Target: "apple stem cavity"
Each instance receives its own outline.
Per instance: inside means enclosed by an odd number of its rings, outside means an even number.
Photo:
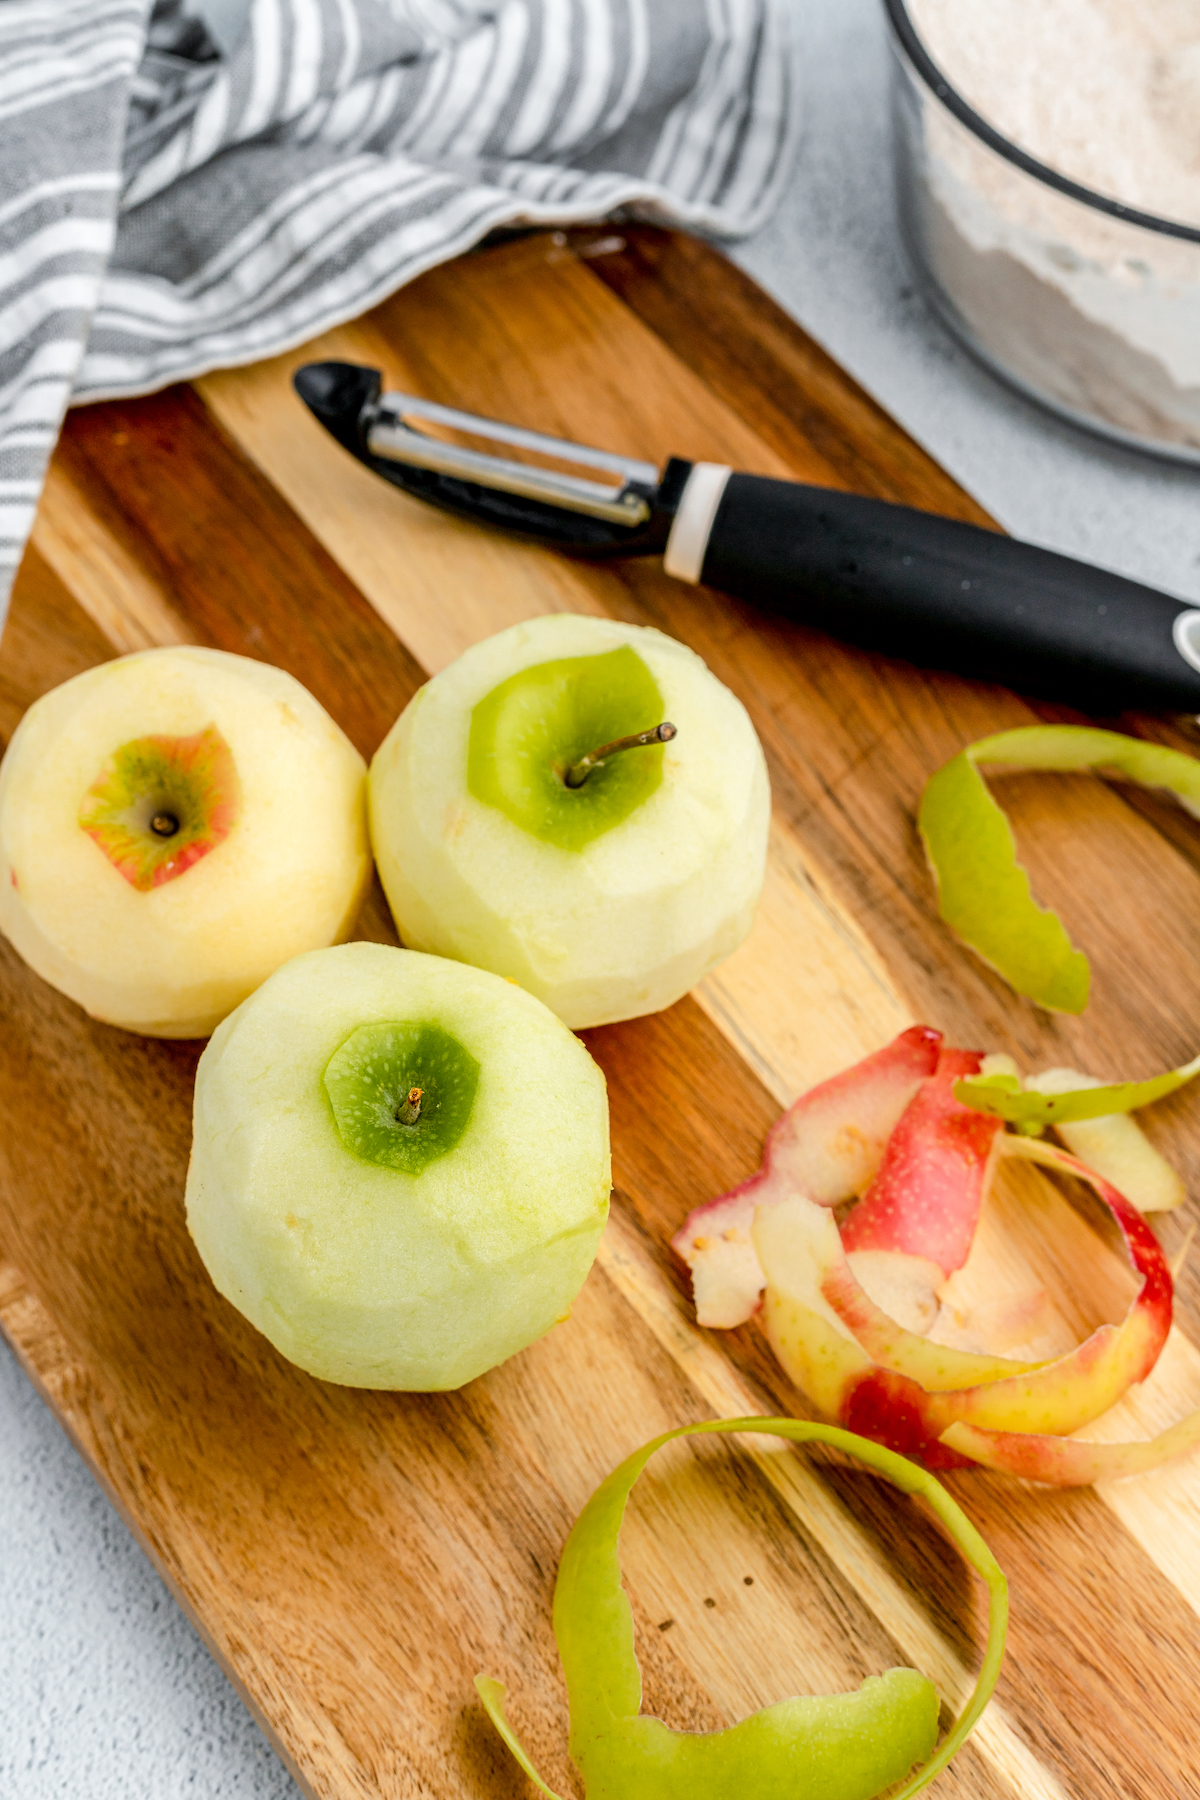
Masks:
[[[580,789],[594,769],[599,768],[609,756],[629,749],[667,743],[678,734],[675,724],[665,721],[652,729],[617,739],[590,752],[567,768],[563,776],[564,784],[568,789]]]
[[[409,1091],[405,1101],[397,1107],[395,1116],[398,1123],[411,1127],[417,1123],[420,1115],[423,1090],[417,1087],[412,1087]]]
[[[176,834],[180,828],[180,820],[173,814],[164,810],[155,812],[150,821],[150,828],[158,837],[167,838]]]

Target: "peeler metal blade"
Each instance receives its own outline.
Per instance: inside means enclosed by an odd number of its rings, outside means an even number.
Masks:
[[[655,464],[547,435],[403,393],[383,392],[380,372],[341,362],[309,364],[297,371],[293,382],[301,399],[344,448],[379,475],[421,499],[471,520],[523,533],[583,555],[632,554],[663,549],[672,519],[659,503],[663,484]],[[420,428],[429,425],[464,434],[489,444],[526,451],[591,473],[577,474],[470,447]]]

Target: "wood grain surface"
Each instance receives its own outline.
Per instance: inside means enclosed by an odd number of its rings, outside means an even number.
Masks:
[[[363,471],[319,430],[290,392],[293,367],[321,355],[378,363],[392,386],[650,459],[675,453],[877,494],[988,523],[976,505],[739,272],[700,243],[644,229],[519,238],[431,273],[360,321],[275,360],[69,416],[0,648],[0,732],[40,693],[92,663],[152,643],[199,642],[278,663],[307,684],[368,757],[419,684],[480,638],[532,614],[571,609],[656,625],[693,645],[747,704],[766,748],[775,796],[770,869],[756,930],[731,960],[668,1013],[585,1034],[610,1084],[616,1188],[611,1227],[570,1322],[455,1396],[366,1394],[318,1384],[285,1363],[211,1288],[183,1226],[191,1083],[201,1046],[145,1040],[90,1021],[0,947],[0,1322],[17,1352],[311,1796],[498,1796],[528,1789],[477,1706],[470,1678],[484,1670],[510,1683],[514,1721],[553,1786],[576,1795],[549,1612],[558,1551],[575,1514],[604,1473],[657,1430],[704,1417],[805,1410],[751,1325],[731,1334],[699,1331],[667,1239],[691,1205],[748,1174],[780,1104],[917,1019],[1031,1067],[1067,1061],[1109,1078],[1147,1074],[1194,1053],[1200,1033],[1200,828],[1156,801],[1082,777],[1007,778],[1003,787],[1035,885],[1093,957],[1095,999],[1082,1019],[1052,1018],[1016,997],[940,927],[913,820],[924,778],[973,736],[1060,712],[990,688],[871,657],[666,577],[655,561],[585,566],[424,509]],[[719,1442],[678,1447],[638,1488],[622,1543],[650,1709],[678,1726],[711,1727],[791,1691],[843,1688],[900,1660],[932,1674],[949,1717],[969,1687],[981,1644],[982,1598],[921,1509],[836,1459]],[[981,1800],[1159,1800],[1200,1793],[1194,1707],[1200,1675],[1200,1462],[1098,1490],[1055,1494],[978,1472],[949,1482],[1008,1570],[1014,1607],[1009,1657],[996,1701],[937,1793]],[[1200,1286],[1185,1267],[1171,1352],[1128,1414],[1136,1431],[1200,1401]],[[1148,1128],[1194,1184],[1200,1168],[1194,1099],[1186,1092],[1156,1108]],[[395,941],[377,888],[361,935]],[[1089,1235],[1080,1262],[1102,1281],[1112,1252]],[[1197,747],[1169,722],[1133,721],[1165,741]],[[1186,1217],[1160,1225],[1169,1254],[1183,1241]]]

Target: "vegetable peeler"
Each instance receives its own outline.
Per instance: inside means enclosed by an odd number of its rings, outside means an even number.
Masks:
[[[475,415],[407,394],[384,392],[380,371],[355,364],[322,361],[299,368],[293,385],[313,414],[353,457],[406,492],[466,519],[531,537],[578,557],[660,555],[670,576],[711,588],[859,647],[1105,713],[1134,708],[1200,713],[1200,608],[1117,574],[980,527],[880,500],[671,457],[666,468]],[[486,441],[492,450],[472,449],[434,433],[440,428]],[[582,472],[571,473],[520,460],[509,451],[532,453]]]

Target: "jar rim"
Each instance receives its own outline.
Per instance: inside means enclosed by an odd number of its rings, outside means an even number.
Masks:
[[[933,60],[918,35],[903,0],[884,0],[890,25],[909,65],[937,100],[984,143],[1010,163],[1068,197],[1129,224],[1184,241],[1200,244],[1200,228],[1142,211],[1087,188],[1028,154],[997,130],[965,100]]]

